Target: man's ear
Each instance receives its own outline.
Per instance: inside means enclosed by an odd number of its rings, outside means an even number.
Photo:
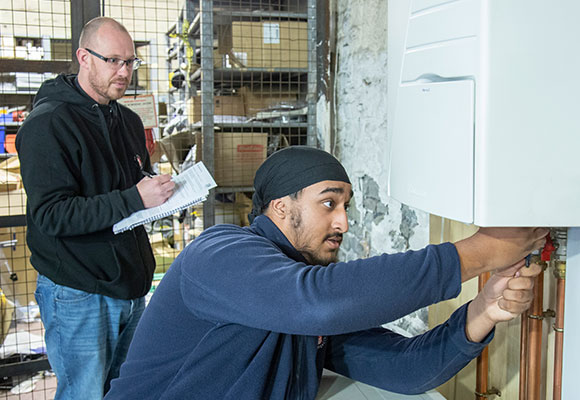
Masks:
[[[89,64],[87,58],[91,55],[83,48],[78,48],[76,52],[76,56],[80,67],[85,67]]]
[[[285,198],[278,198],[280,199],[275,199],[271,201],[268,208],[272,216],[276,218],[281,220],[286,218],[288,211],[288,206]]]

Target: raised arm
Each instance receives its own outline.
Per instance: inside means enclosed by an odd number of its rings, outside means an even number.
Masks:
[[[542,248],[545,243],[545,237],[550,231],[546,228],[480,228],[475,234],[468,238],[455,243],[461,264],[461,275],[462,283],[485,272],[507,267],[512,265],[523,259],[534,250]]]

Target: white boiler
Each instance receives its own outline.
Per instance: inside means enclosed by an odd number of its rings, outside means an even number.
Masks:
[[[390,157],[389,195],[406,204],[448,218],[481,226],[542,226],[565,227],[580,226],[580,22],[580,0],[542,0],[397,0],[388,2],[388,78]]]
[[[580,343],[576,338],[580,330],[580,126],[580,0],[388,0],[388,75],[389,195],[405,204],[444,217],[481,226],[539,226],[568,228],[562,399],[577,399],[576,382],[580,368]]]

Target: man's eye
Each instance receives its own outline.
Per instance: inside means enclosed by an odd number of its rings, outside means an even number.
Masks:
[[[114,64],[117,64],[118,63],[118,59],[116,58],[109,58],[108,57],[107,62],[112,65]]]
[[[323,201],[323,205],[327,207],[328,208],[332,208],[332,207],[334,203],[333,201],[329,200],[324,202]]]

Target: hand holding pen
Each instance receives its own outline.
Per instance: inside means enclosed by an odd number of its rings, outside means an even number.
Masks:
[[[135,160],[139,165],[141,172],[144,177],[141,181],[138,182],[136,186],[145,207],[146,208],[151,208],[162,204],[174,193],[175,184],[172,180],[172,176],[168,174],[158,175],[153,175],[144,169],[139,156],[135,156]]]

